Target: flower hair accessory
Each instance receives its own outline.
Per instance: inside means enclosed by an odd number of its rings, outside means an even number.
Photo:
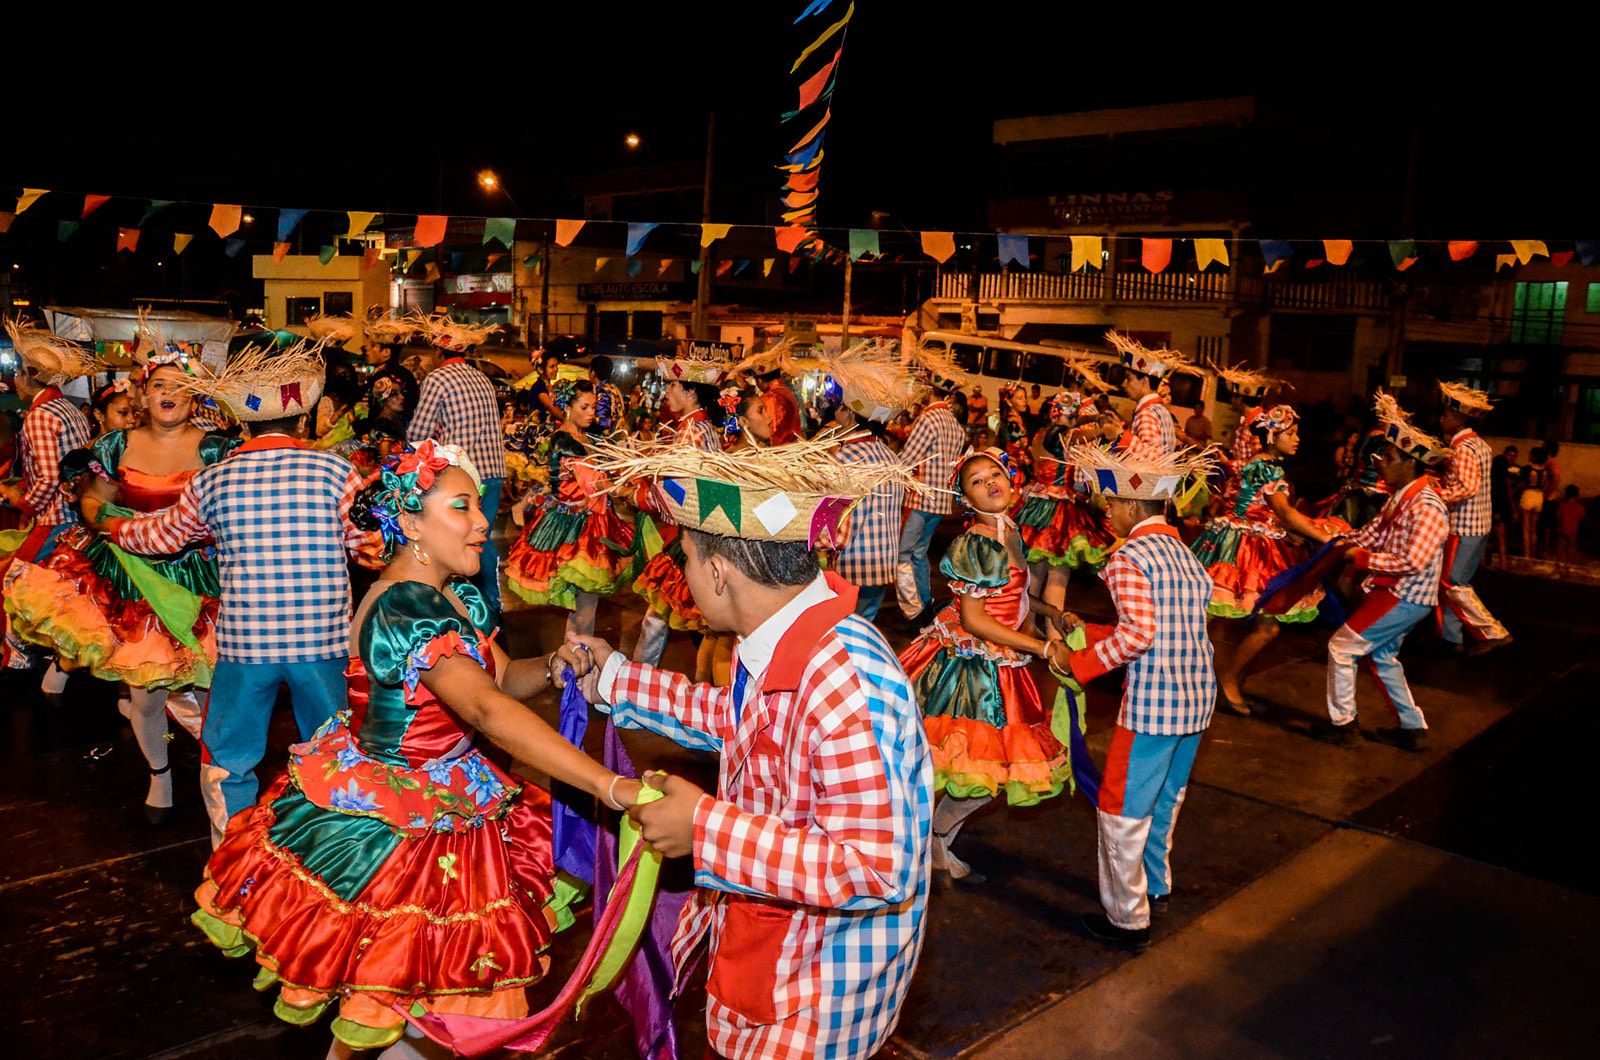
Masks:
[[[1068,419],[1076,415],[1083,402],[1082,394],[1068,391],[1061,391],[1052,396],[1047,406],[1047,418],[1053,422]]]
[[[416,450],[392,455],[386,461],[380,473],[380,489],[368,508],[382,534],[386,555],[392,555],[395,548],[410,542],[401,527],[400,517],[403,512],[421,513],[423,507],[422,498],[433,487],[439,473],[452,465],[465,470],[481,493],[482,485],[480,474],[461,448],[453,445],[441,445],[429,440],[421,443]]]
[[[123,376],[104,386],[95,392],[92,403],[97,406],[101,406],[107,403],[114,395],[130,393],[130,382],[129,377]]]
[[[725,434],[730,441],[736,438],[743,430],[740,418],[744,397],[743,391],[738,386],[726,386],[719,391],[718,403],[725,413],[722,427]]]
[[[1275,436],[1295,425],[1298,421],[1298,415],[1290,405],[1282,404],[1273,407],[1265,412],[1260,414],[1254,425],[1263,430],[1270,437]]]
[[[576,380],[566,379],[558,382],[551,392],[552,399],[558,409],[565,411],[576,397]]]

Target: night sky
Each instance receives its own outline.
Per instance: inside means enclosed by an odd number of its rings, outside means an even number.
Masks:
[[[472,21],[405,23],[391,7],[381,23],[335,27],[319,14],[298,39],[288,13],[226,35],[230,45],[175,44],[146,27],[99,30],[55,51],[12,51],[5,151],[0,151],[0,200],[27,186],[141,197],[336,210],[575,217],[580,207],[565,186],[570,174],[701,159],[707,110],[716,109],[718,181],[775,189],[781,155],[810,123],[778,121],[794,101],[793,59],[826,19],[790,26],[803,2],[727,5],[571,5],[543,17],[488,6]],[[819,220],[824,228],[864,227],[875,209],[908,228],[981,229],[993,170],[990,122],[1002,117],[1252,94],[1307,119],[1308,136],[1339,142],[1340,162],[1271,159],[1260,176],[1315,199],[1321,188],[1357,184],[1380,216],[1398,216],[1414,137],[1417,145],[1415,231],[1385,234],[1426,238],[1593,238],[1600,232],[1583,155],[1593,105],[1546,70],[1513,86],[1483,63],[1455,66],[1396,39],[1317,56],[1244,46],[1235,26],[1213,25],[1196,32],[1163,19],[1125,21],[1060,5],[996,4],[992,12],[861,0],[847,37],[826,143]],[[54,219],[76,219],[75,196],[45,198],[0,239],[0,250],[68,289],[120,265],[103,252],[114,226],[136,224],[144,204],[110,202],[65,246],[54,246]],[[150,223],[152,229],[203,231],[207,209],[198,207]],[[517,204],[487,198],[474,177],[485,167],[496,170]],[[654,155],[622,146],[628,131],[644,136]],[[266,252],[273,236],[265,229],[249,251]],[[1101,185],[1094,173],[1084,173],[1078,191]],[[715,210],[719,221],[762,223]],[[314,217],[304,236],[320,239]]]

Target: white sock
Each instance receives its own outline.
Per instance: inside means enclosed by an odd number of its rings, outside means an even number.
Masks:
[[[160,770],[169,765],[167,712],[165,708],[167,692],[134,687],[130,692],[131,710],[129,719],[137,742],[151,770]],[[170,770],[152,774],[146,804],[156,807],[170,807],[172,803],[172,780]]]
[[[56,662],[52,661],[41,681],[41,690],[47,695],[58,695],[64,692],[68,679],[68,675],[60,669]]]

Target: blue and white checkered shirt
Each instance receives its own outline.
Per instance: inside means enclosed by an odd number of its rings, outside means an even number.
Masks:
[[[850,514],[848,537],[837,558],[835,569],[839,576],[861,587],[892,584],[901,533],[905,486],[899,483],[885,483],[857,505]],[[871,438],[842,444],[835,455],[841,463],[895,465],[899,460],[880,439]]]
[[[345,554],[377,555],[378,535],[357,529],[349,519],[350,508],[364,480],[348,461],[332,453],[301,448],[284,436],[268,436],[250,441],[229,456],[196,474],[173,507],[151,516],[112,521],[107,531],[124,548],[147,555],[169,555],[210,535],[216,544],[222,600],[216,629],[219,659],[242,663],[303,662],[347,657],[352,602]]]
[[[968,445],[966,431],[955,418],[947,403],[940,401],[927,406],[915,421],[900,456],[901,463],[913,468],[920,482],[943,490],[949,487],[955,461]],[[954,511],[955,495],[949,492],[918,494],[911,503],[912,510],[933,514],[947,515]]]
[[[458,358],[450,358],[426,377],[421,385],[417,408],[407,431],[407,441],[413,448],[429,438],[441,444],[454,444],[463,448],[483,479],[505,478],[505,450],[498,403],[493,386],[485,375]]]

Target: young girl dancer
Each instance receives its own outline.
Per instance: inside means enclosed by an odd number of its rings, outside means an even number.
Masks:
[[[914,683],[935,765],[935,789],[944,791],[933,816],[934,866],[957,878],[969,876],[970,868],[949,850],[964,820],[1003,791],[1010,805],[1030,805],[1059,793],[1071,769],[1067,750],[1051,732],[1049,715],[1026,668],[1031,656],[1039,656],[1065,673],[1069,653],[1055,631],[1039,628],[1038,617],[1059,622],[1061,611],[1030,598],[1028,566],[1015,525],[1006,515],[1014,495],[1004,452],[998,449],[967,453],[957,461],[953,481],[973,515],[972,526],[951,545],[940,567],[956,597],[899,657]]]

